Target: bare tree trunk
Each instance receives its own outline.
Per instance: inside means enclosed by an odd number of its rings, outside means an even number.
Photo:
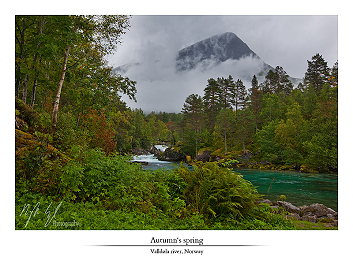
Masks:
[[[26,104],[27,94],[28,85],[29,77],[27,73],[26,72],[25,78],[23,84],[22,99],[25,104]]]
[[[57,123],[57,116],[59,107],[61,92],[65,77],[67,62],[69,54],[70,49],[70,45],[68,45],[66,49],[64,59],[62,72],[61,77],[59,82],[56,96],[53,108],[52,119],[52,130],[54,134],[56,129]]]
[[[257,117],[255,114],[255,120],[256,132],[258,131]]]
[[[198,142],[197,133],[197,129],[196,127],[195,134],[195,138],[196,148],[196,152],[195,157],[197,157],[198,153]]]
[[[22,80],[21,77],[21,70],[23,55],[23,49],[25,36],[26,24],[26,20],[23,20],[23,28],[22,32],[17,22],[16,25],[17,29],[21,32],[21,37],[19,40],[16,36],[16,38],[19,44],[19,55],[20,61],[18,61],[16,65],[17,65],[16,77],[15,86],[16,95],[19,99],[20,97],[20,85]]]
[[[35,100],[36,90],[38,74],[38,70],[37,67],[34,67],[35,70],[35,74],[33,82],[32,94],[31,99],[31,105],[30,105],[32,109],[34,108]],[[40,26],[39,29],[39,33],[37,34],[41,35],[43,34],[44,20],[44,16],[41,16]],[[34,65],[32,66],[36,66],[35,65],[37,61],[37,52],[36,52],[33,59]],[[41,45],[41,43],[40,41],[37,45],[37,49],[39,49]]]
[[[225,149],[225,155],[227,155],[227,142],[226,135],[227,137],[226,132],[226,128],[224,131],[224,135]]]
[[[37,77],[36,75],[33,82],[33,86],[31,98],[31,103],[30,105],[32,109],[34,108],[35,100],[36,89],[37,83]]]

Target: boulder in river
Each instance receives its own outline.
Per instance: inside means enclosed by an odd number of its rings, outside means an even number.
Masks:
[[[148,165],[148,162],[142,161],[132,161],[132,163],[138,163],[142,165]]]
[[[186,157],[186,155],[176,149],[173,148],[173,147],[169,147],[171,148],[168,148],[163,152],[158,155],[157,154],[157,158],[160,160],[171,161],[184,161]]]
[[[197,155],[195,159],[198,161],[206,162],[210,161],[211,155],[211,151],[203,151],[203,153],[198,155]]]

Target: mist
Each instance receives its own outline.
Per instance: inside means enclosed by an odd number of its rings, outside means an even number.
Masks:
[[[180,50],[197,42],[218,34],[226,32],[233,32],[241,39],[266,63],[273,67],[280,66],[285,70],[290,77],[303,79],[307,68],[307,63],[316,53],[320,53],[331,68],[338,59],[338,17],[333,15],[277,16],[270,16],[264,15],[258,16],[226,15],[204,15],[192,16],[164,15],[152,16],[139,15],[132,17],[130,30],[123,37],[123,43],[117,47],[117,53],[108,57],[109,65],[115,67],[130,63],[139,63],[139,66],[133,66],[122,76],[127,76],[132,80],[137,81],[137,103],[123,96],[124,101],[132,108],[140,108],[147,113],[153,111],[180,112],[187,96],[191,94],[203,95],[203,90],[207,84],[207,79],[212,78],[233,76],[234,80],[241,79],[246,87],[250,88],[252,76],[260,72],[262,63],[257,59],[247,58],[238,61],[228,60],[216,66],[211,62],[205,67],[201,66],[191,71],[176,73],[176,56]]]
[[[228,60],[219,64],[211,62],[205,67],[201,65],[190,71],[180,72],[176,71],[174,56],[162,58],[157,61],[144,59],[144,62],[130,68],[124,75],[137,82],[137,103],[125,97],[122,99],[132,108],[141,108],[144,112],[148,113],[152,111],[159,112],[180,112],[187,96],[191,94],[198,94],[203,96],[206,85],[209,78],[228,77],[230,74],[235,80],[241,79],[246,87],[250,88],[252,75],[258,74],[262,68],[262,64],[261,60],[249,57],[241,59],[237,61],[233,60]]]

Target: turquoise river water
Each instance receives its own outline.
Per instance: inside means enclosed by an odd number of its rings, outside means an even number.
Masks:
[[[263,195],[264,200],[267,198],[273,201],[277,200],[280,195],[285,195],[287,199],[285,200],[296,206],[309,205],[316,203],[320,203],[325,205],[338,212],[338,178],[336,175],[326,174],[316,174],[302,173],[290,171],[281,171],[259,170],[239,168],[233,170],[243,175],[244,179],[249,181],[256,187],[258,192]],[[164,161],[160,161],[152,155],[142,155],[140,156],[135,156],[133,161],[143,161],[148,162],[148,165],[142,167],[145,169],[155,170],[161,168],[165,168],[172,169],[180,165]]]

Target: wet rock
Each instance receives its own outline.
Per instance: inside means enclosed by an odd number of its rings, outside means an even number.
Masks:
[[[186,155],[178,151],[172,147],[168,148],[164,151],[164,152],[157,155],[157,157],[159,160],[174,161],[184,161],[186,157]]]
[[[288,202],[281,201],[277,201],[277,205],[284,208],[284,209],[290,213],[295,213],[299,214],[300,210],[299,208],[295,206]]]
[[[300,220],[301,218],[299,214],[295,213],[290,213],[289,215],[285,216],[287,220],[288,219],[293,219]]]
[[[304,216],[300,219],[303,221],[306,221],[314,223],[316,223],[317,219],[317,216],[315,215],[309,214]]]
[[[249,150],[247,153],[241,155],[240,157],[241,161],[245,162],[249,160],[253,155]]]
[[[198,155],[197,155],[195,159],[198,161],[206,162],[210,161],[211,153],[211,151],[203,151],[203,153]]]
[[[271,205],[273,204],[272,201],[271,201],[267,199],[266,199],[262,201],[259,201],[259,203],[263,203]]]
[[[148,162],[140,161],[134,161],[131,163],[138,163],[142,165],[148,165]]]
[[[307,215],[310,213],[317,216],[318,218],[326,216],[329,214],[334,215],[336,212],[330,208],[329,208],[322,204],[316,204],[318,203],[307,206],[303,206],[298,209],[300,209],[300,213],[299,214],[303,216]]]
[[[132,149],[132,154],[137,155],[145,155],[150,154],[150,151],[146,149],[136,148],[138,147]]]
[[[272,205],[269,207],[276,209],[280,207],[291,214],[285,216],[286,219],[295,219],[303,221],[306,221],[314,223],[319,222],[323,223],[329,227],[338,227],[338,212],[336,212],[332,209],[325,206],[326,205],[316,203],[309,206],[303,206],[297,207],[288,202],[279,201],[275,202],[271,202],[270,200],[264,200],[257,203],[266,203]],[[284,211],[280,210],[276,211],[279,215]]]
[[[335,212],[333,215],[334,219],[337,220],[338,220],[338,212]]]
[[[271,163],[267,160],[263,160],[265,161],[261,161],[260,164],[261,165],[267,165]]]

